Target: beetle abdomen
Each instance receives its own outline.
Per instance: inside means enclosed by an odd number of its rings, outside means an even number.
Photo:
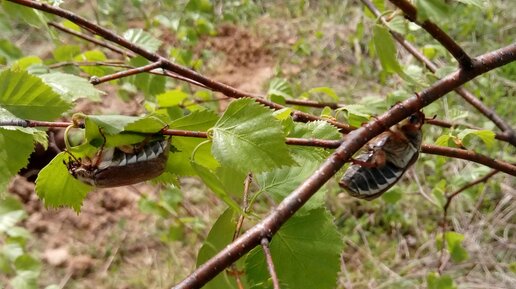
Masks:
[[[142,147],[139,151],[133,154],[127,154],[120,150],[115,148],[111,162],[108,166],[103,169],[96,171],[94,175],[95,186],[100,188],[121,186],[133,184],[145,181],[156,177],[162,174],[165,169],[171,142],[167,139],[151,142]],[[109,162],[108,159],[103,162]]]
[[[349,194],[355,197],[369,200],[377,197],[397,182],[397,181],[402,175],[405,170],[404,168],[399,168],[389,161],[383,166],[370,168],[359,165],[352,165],[345,173],[339,184],[348,191]]]

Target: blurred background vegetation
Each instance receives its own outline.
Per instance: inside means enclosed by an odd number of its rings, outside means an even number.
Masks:
[[[141,28],[162,42],[152,44],[163,55],[213,78],[253,93],[266,93],[279,88],[283,95],[270,97],[281,102],[284,97],[341,103],[348,106],[348,114],[336,115],[334,111],[302,107],[295,108],[318,115],[348,118],[379,113],[432,83],[436,78],[402,48],[398,49],[398,58],[406,73],[418,81],[411,83],[382,70],[374,49],[372,30],[375,20],[358,0],[330,1],[207,1],[147,1],[99,1],[60,1],[62,6],[120,34],[129,29]],[[345,242],[337,288],[495,288],[516,288],[515,211],[516,183],[513,177],[500,173],[488,181],[468,189],[452,202],[448,216],[448,230],[456,233],[447,235],[448,251],[441,255],[444,196],[488,173],[489,169],[473,163],[422,154],[418,161],[398,184],[381,198],[371,202],[356,200],[341,191],[334,179],[328,187],[326,201]],[[32,283],[20,288],[39,288],[52,284],[73,288],[162,288],[180,280],[193,270],[198,250],[214,222],[226,205],[212,195],[198,180],[188,178],[181,180],[182,190],[142,185],[91,194],[80,216],[68,210],[47,211],[33,195],[31,184],[18,177],[11,186],[10,207],[20,211],[20,241],[41,272],[36,287]],[[19,19],[33,16],[4,1],[0,10],[0,63],[9,64],[23,57],[38,56],[47,66],[69,60],[57,56],[78,51],[85,60],[108,61],[116,54],[52,29],[34,28]],[[510,9],[511,1],[498,0],[480,1],[449,1],[450,11],[435,21],[473,56],[510,44],[516,37],[516,9]],[[466,87],[512,125],[516,124],[516,62],[469,82]],[[144,107],[156,102],[155,90],[162,86],[182,88],[191,98],[207,100],[216,96],[180,82],[149,79],[146,89],[128,81],[107,84],[98,88],[107,92],[106,99],[115,98],[126,106],[128,113],[141,113]],[[496,130],[494,125],[453,92],[423,110],[426,115],[469,124],[488,130]],[[391,25],[440,66],[439,77],[458,67],[447,52],[423,30],[402,20],[399,16]],[[514,147],[502,142],[487,144],[474,136],[462,140],[466,147],[509,162],[516,162]],[[424,126],[424,143],[434,143],[442,135],[457,136],[462,130]],[[104,99],[104,105],[86,106],[94,113],[120,112],[117,105],[109,107]],[[200,105],[216,110],[224,109],[220,102],[205,102]],[[83,74],[80,66],[62,66],[64,71]],[[96,75],[107,74],[115,70],[111,67],[96,67]],[[383,1],[373,1],[383,9],[393,11],[393,7]],[[267,212],[271,203],[262,202],[256,212]],[[447,260],[440,278],[436,273],[442,259]],[[0,276],[0,283],[11,279],[13,275]],[[75,28],[68,22],[63,22],[64,26]],[[16,199],[25,206],[14,205]],[[3,252],[10,250],[4,243]]]

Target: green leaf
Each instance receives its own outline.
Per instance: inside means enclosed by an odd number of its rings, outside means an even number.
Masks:
[[[167,127],[166,120],[162,116],[155,114],[151,114],[143,117],[129,124],[124,127],[124,131],[136,132],[145,133],[157,133],[163,129]]]
[[[76,45],[60,45],[55,48],[52,52],[53,56],[56,61],[70,61],[74,59],[74,57],[80,54],[80,46]]]
[[[273,116],[277,119],[280,120],[284,120],[290,117],[291,114],[293,110],[291,109],[293,108],[286,107],[279,110],[273,112]]]
[[[495,134],[493,131],[487,130],[485,130],[463,129],[458,135],[459,138],[465,142],[467,142],[467,138],[472,135],[480,138],[488,148],[492,147],[495,141]]]
[[[75,61],[96,62],[102,62],[108,60],[104,53],[99,50],[90,50],[76,56],[74,58]],[[80,69],[86,73],[92,76],[103,76],[109,73],[110,69],[106,67],[100,66],[80,66]]]
[[[22,255],[17,258],[16,259],[14,263],[17,272],[18,271],[28,271],[39,272],[41,268],[41,263],[36,259],[29,255],[25,254],[23,255]]]
[[[195,162],[191,162],[191,165],[196,172],[206,185],[223,201],[234,210],[240,212],[243,210],[240,207],[228,194],[225,190],[225,188],[223,184],[217,175],[216,175],[207,168]]]
[[[336,287],[337,275],[340,269],[340,257],[342,246],[341,238],[332,220],[332,216],[325,209],[316,209],[306,215],[293,217],[285,223],[273,238],[270,244],[271,253],[277,274],[282,288],[324,289]],[[273,288],[268,281],[270,278],[262,248],[257,247],[251,251],[246,259],[246,271],[249,282],[253,288]]]
[[[178,137],[174,136],[171,143],[180,151],[170,154],[167,164],[167,171],[183,176],[196,174],[190,164],[189,160],[193,151],[204,139],[185,137]],[[189,130],[194,131],[205,131],[213,127],[218,119],[218,117],[214,112],[207,110],[202,111],[196,111],[186,116],[175,120],[170,123],[170,128],[173,129]],[[196,152],[195,158],[197,162],[201,163],[206,167],[212,170],[216,169],[220,165],[213,157],[211,153],[211,146],[207,144],[199,148]]]
[[[378,25],[373,26],[373,39],[376,51],[380,60],[381,64],[383,68],[386,72],[394,73],[398,73],[402,70],[400,65],[397,60],[397,51],[394,42],[391,35],[389,31],[386,27]]]
[[[479,8],[485,8],[486,6],[485,0],[456,0],[459,2],[463,3],[467,5],[473,5],[478,7]]]
[[[17,272],[17,275],[12,279],[11,279],[10,283],[13,289],[37,289],[37,280],[39,273],[30,271],[20,271],[22,272]]]
[[[439,276],[437,273],[431,273],[427,275],[427,283],[428,289],[455,289],[457,288],[454,283],[453,279],[450,276],[446,275]]]
[[[177,106],[182,103],[184,99],[188,98],[189,95],[181,90],[180,88],[177,89],[168,91],[164,93],[157,95],[157,102],[160,108],[161,107],[170,107]]]
[[[234,233],[236,225],[234,211],[229,207],[224,213],[220,215],[211,229],[198,254],[197,259],[197,268],[215,255],[232,241],[232,237]],[[224,270],[224,272],[218,275],[205,285],[202,287],[206,289],[238,288],[234,277],[229,275],[227,270]]]
[[[432,193],[435,198],[440,206],[442,208],[443,208],[446,202],[445,192],[446,186],[447,184],[445,179],[441,180],[436,184],[435,184],[433,190],[432,188]]]
[[[252,171],[256,173],[294,164],[287,147],[280,122],[275,119],[271,110],[257,103],[251,99],[240,99],[235,101],[231,102],[226,111],[213,128],[213,136],[212,153],[219,162],[225,166],[232,167],[245,173]]]
[[[148,97],[163,93],[165,90],[165,86],[166,80],[165,76],[155,75],[148,73],[141,73],[134,76],[129,77],[126,79],[140,90]],[[144,66],[149,64],[150,62],[141,56],[137,56],[130,60],[130,64],[136,67]]]
[[[293,91],[291,86],[286,79],[279,78],[275,78],[270,81],[269,86],[267,93],[267,95],[270,99],[273,96],[279,96],[284,98],[285,99],[292,98]]]
[[[62,113],[70,109],[70,104],[64,100],[39,78],[35,76],[31,75],[24,71],[4,70],[0,75],[0,106],[6,109],[13,114],[20,118],[26,119],[45,120],[52,120],[59,117]]]
[[[63,161],[68,160],[69,155],[64,152],[61,152],[46,166],[41,170],[37,177],[35,190],[38,195],[44,202],[46,207],[52,207],[56,208],[62,206],[72,207],[76,212],[79,212],[83,201],[89,191],[91,191],[93,188],[77,180],[70,175]]]
[[[129,41],[137,45],[141,46],[145,49],[152,53],[156,52],[160,46],[162,42],[154,37],[149,33],[144,31],[141,29],[128,29],[123,35],[124,38]]]
[[[210,1],[208,0],[189,0],[185,7],[185,11],[195,12],[212,13],[213,11],[213,7]]]
[[[397,59],[397,52],[394,40],[388,29],[386,27],[379,25],[375,25],[373,28],[373,39],[375,50],[378,55],[381,64],[384,70],[388,73],[396,73],[402,78],[407,81],[411,83],[418,83],[413,78],[405,73],[402,68]]]
[[[451,15],[451,11],[450,6],[446,4],[443,0],[416,0],[417,16],[418,21],[424,21],[429,19],[435,21],[440,21],[444,20]]]
[[[44,62],[37,56],[27,56],[19,59],[11,65],[11,69],[14,70],[26,70],[31,66],[37,64],[41,64]]]
[[[120,133],[125,130],[123,129],[130,124],[143,119],[143,117],[128,116],[122,115],[88,115],[85,120],[86,131],[86,137],[91,140],[91,135],[98,135],[98,131],[97,127],[102,127],[104,133],[111,135]],[[93,130],[89,133],[90,127]]]
[[[14,227],[18,222],[22,220],[26,217],[26,213],[23,208],[23,207],[19,201],[13,197],[8,196],[3,198],[0,203],[0,232],[5,232]]]
[[[335,101],[339,101],[339,97],[338,96],[332,88],[328,87],[315,87],[302,94],[303,95],[308,94],[306,95],[311,95],[319,93],[322,93],[328,96],[334,100]]]
[[[313,121],[315,122],[303,123],[295,122],[290,133],[289,137],[297,138],[318,139],[337,140],[342,137],[337,128],[324,121]],[[320,161],[327,157],[330,151],[321,148],[304,146],[289,145],[289,149],[292,155],[297,162],[302,163],[306,161]]]
[[[46,18],[41,12],[34,9],[22,6],[18,4],[11,3],[4,0],[2,4],[6,16],[7,14],[11,18],[17,19],[37,28],[45,28],[47,22]]]
[[[351,105],[347,105],[343,107],[338,109],[338,111],[346,111],[347,113],[346,118],[347,116],[348,123],[352,126],[356,127],[360,127],[361,125],[369,120],[371,116],[368,112],[369,112],[369,110],[365,105],[357,104],[353,104]]]
[[[467,260],[469,257],[468,252],[463,248],[462,243],[464,239],[464,235],[461,234],[456,232],[446,232],[445,234],[445,238],[447,246],[448,251],[449,251],[453,261],[458,263]]]
[[[69,101],[73,101],[83,97],[87,98],[93,101],[101,101],[100,95],[105,93],[96,89],[89,81],[85,79],[71,74],[67,74],[59,72],[55,72],[41,75],[37,75],[47,84],[50,85],[53,89],[67,100]]]
[[[0,39],[0,64],[6,64],[11,62],[23,56],[23,54],[21,50],[15,45],[13,43],[6,39]]]
[[[268,193],[276,202],[280,202],[310,176],[312,175],[315,170],[319,167],[319,163],[307,160],[308,161],[303,162],[303,166],[290,167],[277,169],[269,172],[266,172],[256,175],[256,179],[261,191]],[[300,209],[300,212],[305,213],[313,209],[323,206],[326,189],[322,188]]]
[[[443,135],[439,136],[437,140],[435,142],[436,145],[449,147],[453,147],[453,138],[455,138],[451,135],[447,134],[448,135]]]
[[[7,130],[0,127],[0,199],[4,197],[4,193],[8,184],[10,179],[22,168],[26,166],[30,155],[34,149],[33,143],[33,139],[31,135],[20,131]]]
[[[397,203],[402,197],[403,196],[403,192],[401,188],[397,186],[395,186],[382,195],[382,198],[386,203],[393,204]]]

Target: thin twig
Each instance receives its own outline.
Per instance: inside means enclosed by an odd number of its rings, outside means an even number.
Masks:
[[[422,22],[417,19],[417,10],[411,3],[406,0],[388,0],[403,11],[407,19],[417,24],[427,31],[430,35],[444,46],[453,56],[458,62],[462,68],[467,69],[471,68],[473,65],[473,61],[468,55],[450,36],[434,23],[428,20]]]
[[[114,52],[124,56],[128,55],[128,56],[132,57],[136,56],[133,53],[129,51],[125,51],[119,48],[108,43],[106,43],[86,34],[67,28],[57,23],[53,22],[48,22],[48,25],[56,28],[57,29],[85,40],[106,48]]]
[[[423,153],[438,155],[467,160],[481,164],[491,168],[496,169],[514,176],[516,176],[516,166],[512,164],[483,155],[470,150],[460,149],[448,147],[438,146],[427,144],[423,144],[420,151]],[[342,145],[346,139],[342,140],[308,139],[302,138],[286,138],[285,144],[293,145],[319,147],[329,149],[335,149]],[[7,120],[5,121],[0,121],[0,126],[42,127],[67,127],[73,123],[66,122],[50,122],[27,120]],[[208,138],[207,132],[168,129],[164,129],[160,132],[165,135],[201,138]]]
[[[437,269],[440,274],[442,273],[446,265],[444,257],[444,253],[446,242],[445,235],[447,231],[447,218],[450,205],[453,199],[461,193],[470,188],[478,184],[486,182],[492,177],[500,171],[494,169],[484,176],[473,181],[468,183],[454,192],[446,196],[446,202],[443,207],[442,230],[442,246],[441,250]]]
[[[270,274],[274,289],[280,289],[279,282],[275,269],[269,245],[269,240],[266,238],[262,238],[261,243],[262,248],[264,252],[266,259],[267,266]]]
[[[125,64],[124,63],[123,61],[80,61],[76,62],[72,61],[67,61],[65,62],[60,62],[53,64],[49,65],[48,67],[52,69],[58,68],[66,66],[106,66],[113,67],[130,68],[134,68],[133,66]]]
[[[454,91],[475,108],[483,114],[502,130],[503,134],[497,134],[497,139],[506,141],[510,143],[514,146],[516,146],[516,133],[508,123],[499,116],[498,116],[494,110],[488,107],[481,101],[471,93],[463,87],[457,87]],[[396,41],[418,60],[426,66],[428,70],[435,74],[438,69],[438,66],[426,57],[414,46],[409,42],[400,34],[390,29],[387,22],[379,11],[370,0],[361,0],[368,9],[381,21],[383,25],[387,27]]]
[[[117,79],[150,71],[154,69],[159,68],[163,65],[161,61],[158,61],[147,65],[136,68],[126,70],[115,73],[101,77],[92,76],[90,79],[90,83],[94,85],[98,85],[98,84]]]
[[[516,166],[509,163],[497,160],[475,152],[470,150],[439,146],[427,144],[423,144],[421,148],[421,152],[426,153],[457,158],[471,161],[482,164],[488,167],[504,172],[513,176],[516,176]]]
[[[246,212],[247,214],[249,207],[248,209],[249,203],[248,204],[249,197],[249,193],[250,185],[252,181],[252,175],[250,172],[246,177],[244,181],[244,186],[242,206],[242,210],[244,213],[240,215],[238,220],[236,226],[232,239],[232,243],[240,234],[241,230],[245,217]],[[231,267],[235,277],[238,287],[243,289],[244,287],[240,277],[240,275],[234,263]]]

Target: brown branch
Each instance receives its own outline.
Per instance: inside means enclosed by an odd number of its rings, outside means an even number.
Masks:
[[[48,25],[56,28],[57,29],[85,40],[106,48],[116,53],[120,54],[124,56],[129,55],[127,56],[134,57],[134,53],[127,51],[125,51],[119,48],[108,43],[103,42],[93,37],[83,33],[75,31],[71,29],[65,27],[57,23],[53,22],[48,22]]]
[[[516,177],[516,166],[509,163],[493,159],[484,155],[476,153],[476,152],[469,150],[447,147],[431,145],[427,144],[423,144],[421,148],[421,152],[426,153],[457,158],[471,161],[482,164],[488,167],[493,168],[511,175]]]
[[[508,123],[499,116],[498,116],[494,110],[488,107],[481,101],[466,89],[462,87],[457,87],[454,91],[499,127],[503,132],[498,139],[506,141],[510,143],[514,146],[516,146],[516,133]],[[428,70],[435,74],[439,67],[426,57],[400,34],[390,29],[389,30],[396,41],[418,60],[426,66]],[[379,18],[383,25],[389,28],[388,23],[383,17],[381,13],[370,0],[361,0],[364,4],[375,16]]]
[[[269,238],[275,234],[283,224],[317,192],[342,166],[346,161],[368,141],[384,131],[385,126],[391,126],[395,124],[456,88],[477,76],[488,71],[516,60],[516,43],[478,57],[471,69],[460,69],[438,81],[428,88],[391,108],[390,110],[361,127],[349,133],[344,139],[342,143],[325,161],[316,171],[288,196],[268,215],[261,221],[198,268],[173,288],[179,289],[192,288],[200,288],[227,267],[259,244],[263,238]]]
[[[53,64],[47,66],[52,69],[63,67],[66,66],[107,66],[111,67],[130,68],[134,68],[133,66],[125,64],[124,63],[123,61],[81,61],[75,62],[71,61],[68,61],[64,62],[60,62]]]
[[[470,150],[460,149],[448,147],[438,146],[427,144],[423,144],[421,148],[421,152],[424,153],[462,159],[472,161],[503,172],[516,176],[516,166],[512,164],[503,161],[497,160]],[[297,138],[286,138],[285,143],[289,145],[307,146],[318,147],[329,149],[336,149],[344,142],[340,140],[313,139]],[[0,121],[0,126],[42,127],[67,127],[73,123],[67,122],[50,122],[27,120],[6,120],[4,121]],[[208,134],[205,132],[169,129],[164,129],[160,132],[165,135],[200,138],[208,138]]]
[[[458,195],[468,189],[478,184],[486,182],[493,176],[499,172],[498,170],[493,170],[484,176],[473,181],[468,183],[454,192],[447,196],[446,197],[446,202],[443,208],[442,231],[442,246],[439,260],[437,269],[440,274],[446,265],[444,258],[444,251],[446,243],[445,235],[447,231],[447,218],[450,204],[453,199]]]
[[[45,3],[28,0],[8,0],[8,1],[56,15],[69,20],[83,28],[123,47],[143,57],[152,62],[162,61],[162,68],[201,84],[210,89],[221,93],[232,98],[242,98],[249,97],[262,104],[276,110],[284,108],[283,106],[273,102],[236,89],[230,86],[206,77],[191,69],[176,64],[163,57],[156,53],[152,53],[105,28],[95,24],[78,15],[66,10]],[[339,128],[341,131],[346,133],[352,130],[350,126],[333,120],[325,119],[306,113],[299,111],[292,111],[293,120],[305,122],[319,120],[323,120]]]
[[[290,99],[286,99],[285,102],[287,104],[293,105],[310,107],[319,108],[329,107],[333,109],[337,109],[345,106],[342,104],[331,102],[319,102],[311,100],[306,100]]]
[[[277,276],[272,258],[272,256],[269,245],[269,241],[266,237],[261,240],[261,245],[264,252],[265,258],[266,256],[266,261],[269,273],[270,273],[273,286],[274,289],[280,289],[279,281]]]
[[[163,65],[161,61],[158,61],[153,63],[143,66],[115,73],[101,77],[92,76],[90,79],[90,83],[94,85],[98,85],[98,84],[117,79],[125,77],[150,71],[154,69],[159,68]]]
[[[417,24],[427,31],[430,35],[444,46],[453,56],[458,62],[462,68],[467,69],[471,68],[473,65],[473,61],[467,54],[450,36],[434,23],[428,20],[422,22],[417,20],[417,10],[409,1],[405,0],[388,0],[403,11],[407,19]]]

